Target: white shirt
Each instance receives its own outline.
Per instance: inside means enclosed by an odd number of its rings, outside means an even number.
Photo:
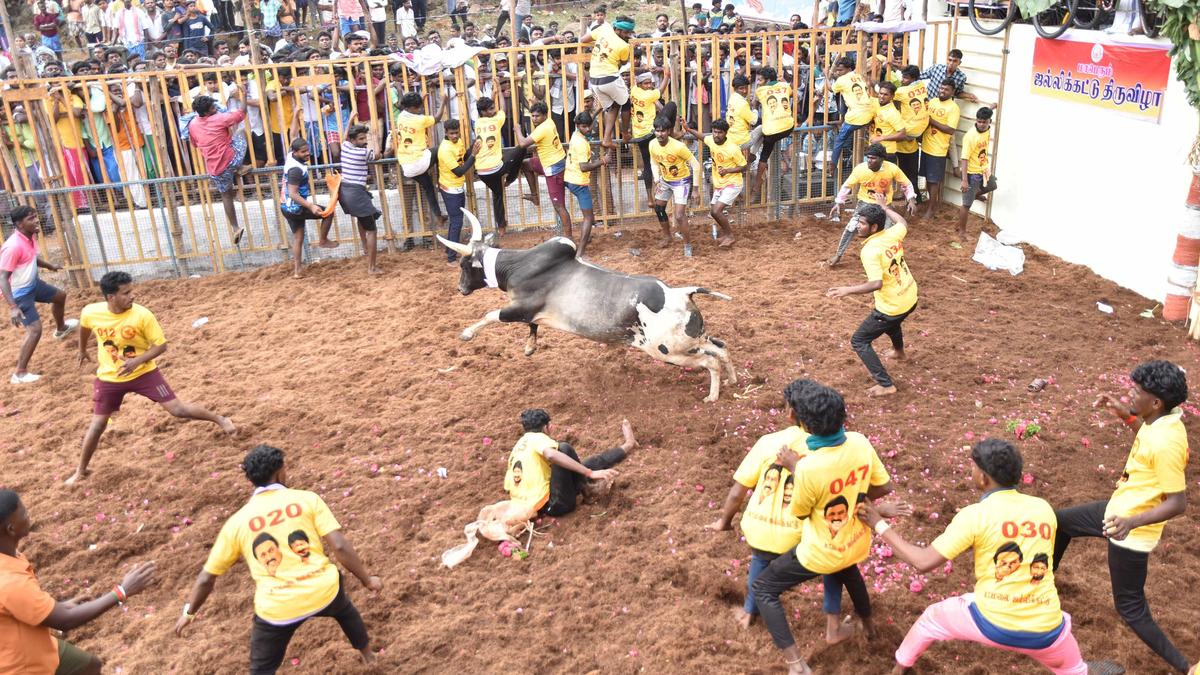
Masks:
[[[395,20],[398,26],[402,38],[413,37],[417,36],[417,29],[414,17],[414,13],[411,8],[402,6],[396,10]]]
[[[134,116],[140,132],[144,135],[152,135],[153,131],[148,112],[149,97],[143,92],[142,97],[142,106],[133,106]],[[131,82],[126,87],[126,101],[131,100],[135,92],[139,91],[137,84]]]
[[[371,22],[385,22],[387,18],[387,12],[388,0],[367,0],[367,5],[369,10],[369,14]]]
[[[247,106],[247,121],[253,134],[260,136],[264,134],[262,111],[262,107]],[[244,98],[248,102],[253,100],[259,102],[260,106],[266,103],[260,100],[257,79],[245,79],[245,91]]]

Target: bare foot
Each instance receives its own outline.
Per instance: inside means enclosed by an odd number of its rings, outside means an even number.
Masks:
[[[658,245],[659,248],[664,249],[671,247],[672,241],[670,237],[665,237],[661,239]]]
[[[826,261],[826,266],[830,268],[836,267],[840,264],[841,258],[835,255]]]
[[[626,418],[622,420],[621,428],[624,442],[621,446],[626,452],[630,451],[639,445],[634,435],[632,425]]]
[[[989,198],[988,194],[984,193],[986,194],[980,194],[976,196],[976,200],[983,202],[987,202]]]
[[[299,280],[304,278],[303,274],[300,272],[294,272],[292,276],[293,279]]]
[[[250,165],[241,165],[236,171],[237,176],[244,176],[250,172],[254,168]]]
[[[847,617],[835,629],[831,631],[827,628],[825,639],[828,645],[834,645],[844,641],[852,637],[855,632],[855,626],[851,617]]]
[[[890,395],[897,393],[897,389],[895,386],[883,387],[879,385],[875,385],[867,390],[867,394],[872,397],[878,397]]]
[[[76,484],[84,479],[92,473],[91,470],[77,470],[72,476],[65,480],[63,484],[70,485]]]
[[[381,275],[384,273],[381,267],[375,266],[368,269],[368,274],[373,275]]]
[[[219,417],[217,422],[222,431],[229,435],[232,435],[236,433],[236,427],[228,417]]]
[[[805,661],[801,660],[797,662],[788,662],[788,675],[812,675],[812,671]]]
[[[900,361],[907,359],[903,349],[896,349],[892,348],[884,352],[883,356],[886,358],[892,359]]]
[[[748,629],[753,621],[753,615],[748,613],[741,607],[736,607],[731,610],[731,612],[735,621],[743,630]]]
[[[362,660],[364,664],[374,664],[377,660],[377,655],[371,652],[369,646],[368,648],[361,650],[360,653]]]
[[[522,198],[534,204],[535,205],[539,205],[539,200],[537,195],[529,194],[522,194]]]
[[[729,248],[735,243],[736,239],[732,235],[721,238],[718,243],[719,248]]]
[[[600,145],[602,148],[609,149],[616,149],[616,144],[609,140],[610,141],[602,141]]]
[[[338,244],[329,240],[318,241],[318,245],[320,248],[333,249],[338,247]]]

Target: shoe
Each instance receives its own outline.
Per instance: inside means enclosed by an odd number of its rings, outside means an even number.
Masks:
[[[56,330],[53,337],[57,340],[61,340],[77,330],[79,327],[79,321],[75,319],[69,319],[65,321],[66,328],[62,330]]]
[[[689,258],[693,258],[693,247],[690,243],[684,246],[683,253],[684,257]]]
[[[10,384],[16,385],[25,384],[29,384],[38,381],[42,376],[28,372],[23,375],[12,374],[10,378]]]

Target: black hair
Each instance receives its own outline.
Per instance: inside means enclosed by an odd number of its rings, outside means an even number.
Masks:
[[[576,126],[590,126],[595,123],[591,114],[585,111],[577,114],[574,121],[575,121]]]
[[[192,107],[194,112],[198,115],[202,117],[209,115],[214,111],[217,104],[216,100],[209,96],[205,95],[195,97]]]
[[[1164,405],[1164,411],[1170,411],[1185,401],[1188,393],[1185,371],[1174,363],[1164,360],[1153,360],[1138,365],[1130,375],[1130,379],[1145,391],[1161,400]]]
[[[218,81],[217,73],[211,71],[203,74],[202,79],[205,82],[214,82]]]
[[[36,214],[36,210],[24,204],[14,207],[10,213],[11,221],[14,225],[30,216],[32,214]]]
[[[1024,556],[1022,551],[1018,543],[1014,541],[1008,541],[999,547],[994,554],[993,558],[993,562],[996,563],[1000,554],[1008,552],[1015,552],[1018,556],[1018,560],[1023,562]]]
[[[260,444],[249,451],[243,460],[242,465],[243,470],[248,480],[258,488],[270,484],[271,480],[284,465],[284,454],[282,450],[266,444]]]
[[[855,66],[854,61],[847,57],[842,57],[836,61],[835,65],[849,70],[853,70]]]
[[[669,16],[664,13],[660,13],[656,15],[655,19],[662,18],[667,18],[669,21]]]
[[[8,489],[0,489],[0,522],[6,522],[9,517],[17,511],[20,504],[20,500],[19,496],[15,491]]]
[[[120,49],[116,48],[107,48],[103,53],[106,60],[110,56],[115,54],[123,59],[124,57],[124,51]]]
[[[811,435],[828,436],[837,433],[844,425],[846,413],[844,399],[837,391],[824,385],[814,384],[814,386],[805,388],[799,395],[800,403],[797,413],[800,422]]]
[[[889,81],[885,81],[878,84],[879,89],[885,89],[894,94],[897,88],[895,84]]]
[[[348,140],[369,132],[369,128],[365,125],[361,124],[356,124],[347,129],[346,136]]]
[[[485,96],[477,99],[476,104],[477,112],[481,114],[486,110],[491,107],[495,105],[494,101],[490,98]]]
[[[919,67],[915,65],[907,65],[902,69],[901,74],[914,81],[921,79],[921,71]]]
[[[129,273],[122,271],[111,271],[103,275],[100,280],[99,285],[102,295],[105,297],[116,294],[122,286],[132,283],[133,279]]]
[[[724,132],[728,132],[729,128],[729,124],[725,119],[721,118],[714,119],[711,124],[711,129],[715,130],[719,130]]]
[[[887,156],[886,150],[882,144],[877,142],[869,145],[864,154],[867,156],[873,156],[882,158]]]
[[[1017,485],[1021,479],[1023,470],[1023,459],[1018,449],[1006,440],[995,438],[987,438],[975,444],[971,450],[971,457],[975,464],[997,484],[1002,487],[1011,487]]]
[[[79,71],[85,68],[91,68],[92,66],[90,61],[85,60],[83,61],[79,61],[71,66],[71,73],[77,75],[79,74]]]
[[[823,508],[823,512],[826,513],[833,507],[840,505],[845,506],[849,511],[849,503],[844,495],[838,495],[837,497],[827,503]]]
[[[1050,566],[1048,553],[1037,553],[1032,559],[1030,564],[1032,565],[1040,562],[1048,567]]]
[[[258,547],[263,543],[269,541],[275,543],[276,547],[279,545],[277,540],[268,532],[262,532],[252,541],[252,552],[256,552]]]
[[[673,121],[668,117],[664,115],[657,115],[653,122],[653,127],[655,131],[664,130],[671,130],[674,126]]]
[[[993,115],[993,110],[988,107],[983,107],[976,112],[976,116],[977,120],[990,120]]]
[[[181,56],[186,55],[190,53],[195,54],[199,57],[200,53],[197,49],[189,48],[182,51]]]
[[[538,101],[529,106],[529,113],[539,113],[544,115],[548,113],[548,108],[544,102]]]
[[[963,52],[956,48],[952,49],[948,52],[948,58],[956,58],[961,60],[963,56]]]
[[[793,418],[798,421],[799,417],[799,411],[803,401],[804,393],[812,386],[818,384],[814,381],[809,379],[797,379],[788,384],[783,390],[784,404],[791,410]]]
[[[745,75],[739,74],[734,77],[732,81],[732,87],[737,88],[737,87],[748,86],[750,85],[750,81]]]
[[[291,151],[294,152],[299,150],[305,148],[309,147],[308,141],[302,137],[297,137],[291,142],[290,147]]]
[[[457,119],[453,118],[449,118],[442,122],[443,131],[447,132],[460,129],[460,123]]]
[[[287,539],[289,546],[294,542],[300,540],[311,543],[307,533],[302,529],[300,530],[296,530],[290,533]]]
[[[758,74],[764,81],[769,82],[775,81],[778,77],[777,72],[773,67],[765,66],[759,69]]]
[[[523,428],[526,432],[538,432],[544,429],[551,421],[550,415],[543,409],[538,408],[524,410],[520,415],[520,421]]]

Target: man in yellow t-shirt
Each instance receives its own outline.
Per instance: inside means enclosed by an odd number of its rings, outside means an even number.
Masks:
[[[849,154],[853,152],[853,133],[872,122],[877,103],[871,96],[869,86],[861,74],[854,71],[855,65],[853,60],[844,57],[836,61],[832,69],[832,78],[827,78],[826,85],[828,90],[841,96],[846,105],[846,113],[836,136],[833,142],[828,173],[835,173],[843,149]]]
[[[683,237],[685,257],[692,257],[693,253],[688,223],[687,208],[690,195],[697,182],[701,168],[699,163],[686,145],[671,136],[675,124],[664,116],[659,116],[654,123],[656,139],[650,143],[651,168],[656,187],[649,200],[649,207],[654,210],[662,231],[661,249],[671,246],[671,227],[668,221],[666,208],[668,201],[672,202],[676,230]]]
[[[394,139],[396,157],[404,176],[416,181],[425,195],[428,208],[436,218],[440,226],[446,224],[447,216],[441,212],[437,198],[437,192],[429,172],[431,153],[428,148],[428,129],[446,118],[450,107],[449,95],[444,95],[436,117],[424,114],[422,110],[424,104],[420,93],[408,92],[401,97],[401,112],[395,116],[392,127],[396,135]]]
[[[908,65],[901,72],[901,84],[896,91],[895,98],[904,121],[907,138],[897,144],[897,163],[912,183],[917,184],[919,165],[919,141],[928,125],[928,111],[926,107],[928,96],[925,82],[920,79],[921,73],[920,68],[914,65]]]
[[[976,120],[972,129],[968,131],[964,138],[961,157],[961,180],[962,204],[956,228],[956,234],[959,241],[964,241],[966,237],[966,226],[971,206],[975,199],[986,201],[988,195],[997,188],[996,178],[992,174],[989,154],[991,138],[990,131],[994,110],[989,107],[981,107],[976,114]]]
[[[1071,616],[1061,611],[1054,576],[1049,566],[1057,523],[1053,509],[1045,500],[1019,493],[1016,487],[1022,477],[1023,458],[1015,447],[1002,439],[985,439],[971,448],[971,483],[983,494],[979,502],[960,509],[943,533],[927,547],[914,545],[889,526],[878,510],[868,503],[860,515],[902,561],[924,574],[943,566],[968,550],[974,550],[975,592],[947,598],[926,608],[896,652],[896,673],[906,673],[934,642],[955,640],[969,641],[1028,655],[1053,672],[1062,675],[1088,675],[1090,665],[1084,662],[1073,633]],[[1093,672],[1124,672],[1115,664],[1101,661]]]
[[[570,140],[567,152],[567,166],[564,176],[565,187],[575,197],[583,217],[581,235],[577,248],[577,257],[582,258],[589,242],[594,221],[594,213],[592,197],[590,191],[590,173],[608,162],[610,157],[609,151],[605,150],[600,158],[592,160],[590,136],[594,122],[592,115],[585,111],[575,116],[575,129]]]
[[[655,75],[650,72],[642,72],[637,75],[635,88],[631,91],[632,117],[632,142],[637,146],[641,160],[640,175],[648,195],[653,194],[653,173],[650,169],[650,159],[649,148],[654,139],[653,122],[661,115],[666,116],[674,123],[678,116],[678,105],[673,101],[667,101],[664,105],[662,98],[666,87],[671,80],[668,72],[664,73],[659,87],[654,86]]]
[[[1101,395],[1093,405],[1110,411],[1136,434],[1122,474],[1111,497],[1106,501],[1098,501],[1057,510],[1058,528],[1054,549],[1054,569],[1056,573],[1071,539],[1079,537],[1107,537],[1108,565],[1116,609],[1122,619],[1148,647],[1179,673],[1186,672],[1190,664],[1153,620],[1144,590],[1150,555],[1159,543],[1166,521],[1184,514],[1187,506],[1185,468],[1189,458],[1188,438],[1180,407],[1187,399],[1188,390],[1185,372],[1175,364],[1161,359],[1140,364],[1131,372],[1127,406],[1113,396]]]
[[[481,97],[476,101],[477,117],[474,124],[476,138],[482,142],[475,164],[476,176],[489,188],[498,239],[506,233],[507,223],[505,197],[506,187],[520,176],[526,151],[522,148],[503,148],[506,113],[498,109],[495,101],[488,97]]]
[[[796,125],[797,108],[791,103],[798,99],[797,92],[786,82],[779,81],[776,68],[765,66],[758,70],[758,85],[754,93],[757,100],[762,120],[761,129],[762,150],[758,159],[758,166],[751,183],[750,195],[756,195],[769,165],[769,161],[775,147],[792,133]]]
[[[224,523],[175,626],[175,634],[181,638],[214,588],[217,578],[225,574],[239,559],[244,560],[255,583],[254,616],[249,655],[251,673],[274,673],[283,661],[290,640],[298,628],[312,617],[333,617],[366,664],[376,660],[369,646],[369,636],[360,614],[343,589],[341,572],[326,554],[326,541],[340,563],[370,591],[378,593],[383,587],[380,577],[370,574],[323,499],[313,492],[289,488],[283,451],[268,445],[258,445],[245,456],[241,467],[255,489],[249,501]]]
[[[743,175],[749,168],[741,147],[728,138],[729,123],[724,119],[718,119],[712,121],[712,134],[704,138],[704,145],[708,150],[712,164],[711,177],[713,192],[710,207],[710,214],[722,234],[717,245],[721,248],[729,248],[735,241],[727,213],[743,190]]]
[[[563,147],[556,127],[548,114],[548,107],[544,102],[538,101],[529,106],[529,115],[533,129],[527,138],[522,134],[519,125],[515,128],[518,147],[524,150],[533,147],[537,150],[531,157],[525,160],[525,170],[537,175],[544,176],[551,203],[565,236],[573,239],[572,226],[570,214],[565,205],[565,188],[564,173],[567,166],[566,153]],[[534,204],[539,204],[538,193],[533,190]]]
[[[867,148],[865,161],[856,166],[846,179],[835,199],[835,203],[830,212],[829,217],[834,220],[838,219],[842,205],[849,199],[854,187],[858,187],[856,208],[843,231],[834,255],[828,262],[830,267],[838,265],[858,229],[861,209],[874,203],[874,194],[884,194],[888,203],[891,203],[894,192],[893,185],[898,183],[905,197],[909,216],[916,212],[916,193],[913,185],[896,164],[885,160],[887,153],[882,144],[874,143]],[[892,226],[892,220],[886,220],[885,228]]]
[[[865,239],[859,254],[868,282],[854,286],[830,288],[826,295],[832,299],[849,295],[872,293],[874,297],[874,308],[852,336],[851,345],[877,383],[866,391],[869,396],[893,395],[897,390],[893,381],[872,346],[872,341],[885,334],[889,336],[893,348],[885,355],[900,362],[905,358],[902,323],[915,309],[918,298],[918,289],[907,264],[903,242],[907,232],[907,221],[887,205],[888,196],[881,191],[874,194],[876,204],[863,207],[859,212],[858,234]],[[889,219],[895,224],[891,227],[884,228]]]
[[[898,142],[908,138],[903,119],[894,102],[894,96],[897,88],[892,82],[883,82],[878,85],[878,106],[875,111],[869,134],[869,143],[882,143],[887,153],[887,160],[895,163],[897,159]]]
[[[924,218],[932,218],[935,205],[941,201],[941,188],[945,175],[947,158],[960,116],[959,106],[953,99],[954,85],[947,80],[942,83],[935,98],[929,100],[926,104],[929,116],[927,128],[922,136],[919,175],[925,177],[929,198]]]
[[[748,98],[750,91],[750,80],[744,75],[734,75],[732,82],[732,89],[729,95],[725,118],[729,125],[729,139],[742,148],[748,162],[753,161],[749,154],[749,149],[753,142],[752,137],[755,133],[751,129],[756,129],[761,139],[761,127],[754,127],[758,119],[758,115],[752,108]]]
[[[569,444],[556,441],[549,436],[551,418],[544,409],[527,409],[520,414],[520,421],[524,434],[510,451],[503,485],[511,500],[522,504],[544,516],[561,517],[577,509],[578,497],[596,482],[609,482],[619,474],[613,466],[624,460],[638,444],[628,419],[622,421],[623,444],[582,460]]]
[[[871,538],[869,529],[854,516],[854,509],[865,501],[879,499],[891,493],[892,483],[873,446],[862,434],[845,431],[845,402],[837,390],[815,383],[800,390],[796,410],[797,422],[810,433],[804,440],[807,452],[802,461],[797,453],[786,447],[779,449],[776,461],[794,475],[794,487],[788,513],[801,522],[801,537],[794,550],[775,559],[752,585],[754,601],[775,644],[782,651],[790,673],[810,672],[796,645],[780,596],[791,588],[821,575],[832,577],[845,586],[867,633],[871,633],[871,602],[857,564],[869,557]]]
[[[438,185],[449,220],[447,240],[453,242],[460,242],[463,219],[463,211],[466,201],[466,176],[475,162],[482,146],[482,140],[477,138],[468,151],[461,135],[460,122],[454,118],[443,122],[444,140],[440,143],[437,154],[438,162]],[[459,257],[455,251],[447,249],[447,263],[455,263]]]
[[[83,439],[81,456],[77,471],[65,482],[72,485],[90,475],[88,466],[110,417],[119,410],[126,394],[135,393],[158,403],[172,415],[179,418],[208,421],[218,425],[226,434],[233,434],[237,430],[228,418],[216,414],[201,406],[180,401],[158,369],[154,360],[168,350],[165,336],[154,315],[145,307],[134,303],[133,278],[126,272],[115,271],[104,274],[99,283],[104,302],[88,304],[82,311],[79,323],[79,364],[89,361],[88,343],[94,333],[97,341],[97,376],[93,384],[93,416]]]
[[[592,45],[589,68],[589,89],[604,112],[601,146],[606,149],[614,149],[613,137],[617,119],[617,109],[623,110],[626,121],[624,126],[628,126],[628,105],[630,94],[627,84],[620,74],[621,67],[630,61],[632,50],[628,42],[635,29],[634,20],[627,16],[618,16],[612,24],[602,23],[590,30],[584,29],[579,43]]]

